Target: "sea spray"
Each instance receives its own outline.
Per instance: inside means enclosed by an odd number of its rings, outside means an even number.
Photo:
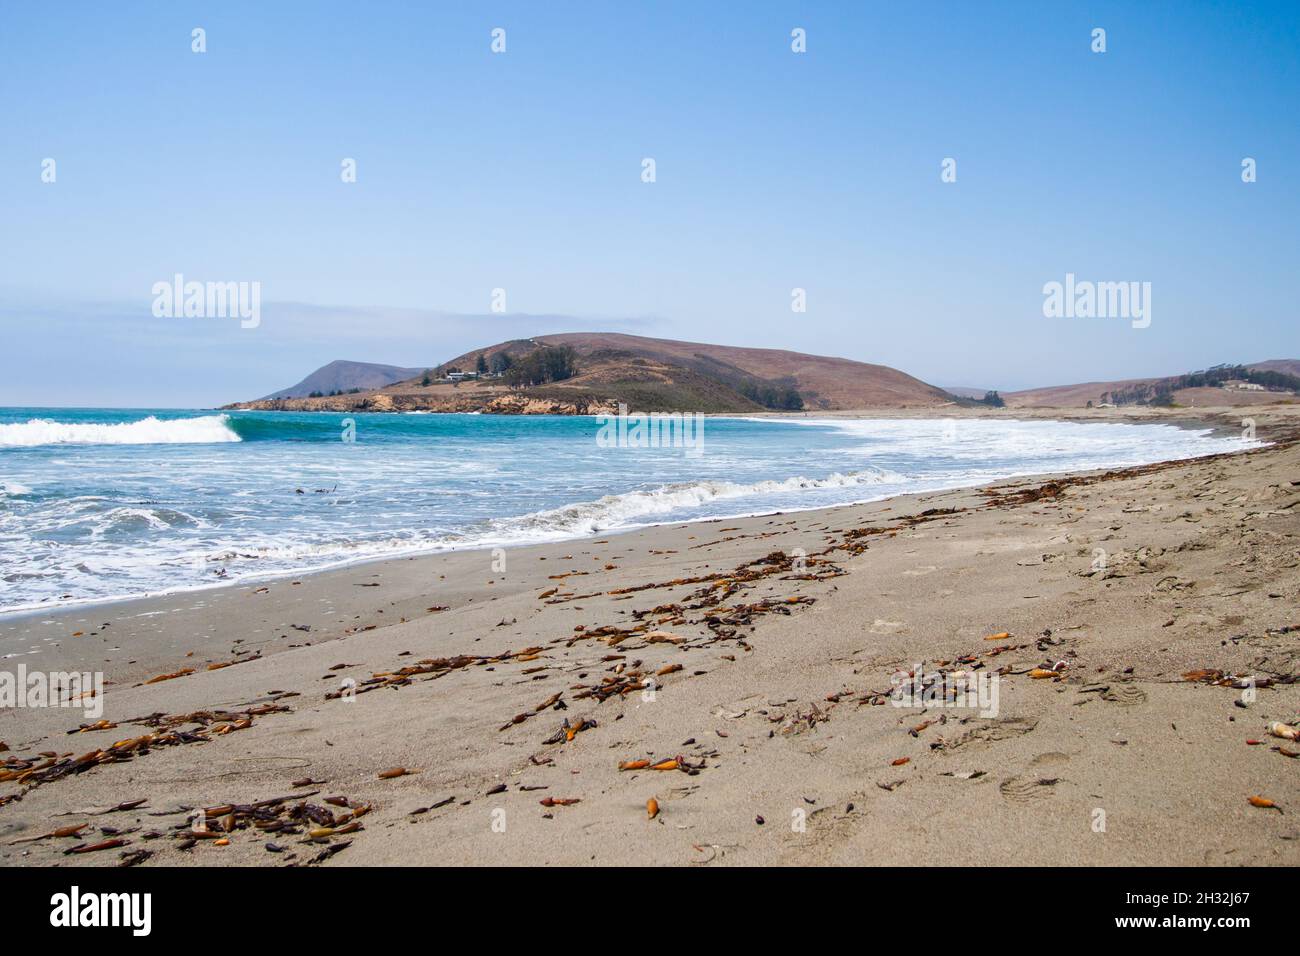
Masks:
[[[229,427],[229,415],[166,419],[151,416],[131,422],[106,424],[94,423],[59,422],[46,418],[34,418],[21,423],[0,424],[0,447],[28,447],[63,444],[158,444],[239,442],[241,437]]]

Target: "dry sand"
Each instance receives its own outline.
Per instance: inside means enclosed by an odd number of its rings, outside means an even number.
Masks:
[[[507,552],[503,571],[485,551],[387,561],[285,580],[8,619],[0,627],[6,668],[103,670],[107,682],[103,717],[117,726],[68,736],[88,718],[73,708],[0,711],[8,779],[0,783],[0,864],[116,865],[145,850],[144,865],[696,864],[1300,864],[1300,744],[1268,735],[1270,721],[1298,722],[1300,645],[1300,407],[1251,410],[1270,449],[1114,473],[1004,481],[988,489],[908,496],[868,505],[677,526]],[[899,708],[888,700],[892,675],[925,666],[999,675],[997,716],[955,707]],[[305,829],[354,821],[350,807],[368,807],[347,832],[309,840]],[[619,770],[620,761],[677,759],[679,770]],[[210,808],[208,836],[188,838],[190,809]],[[127,843],[75,856],[64,851],[108,839]],[[1253,699],[1231,683],[1249,674],[1260,684]],[[29,839],[84,822],[78,836]],[[1252,795],[1274,800],[1285,812],[1250,805]],[[417,772],[381,780],[392,767]],[[150,685],[149,677],[194,670]]]

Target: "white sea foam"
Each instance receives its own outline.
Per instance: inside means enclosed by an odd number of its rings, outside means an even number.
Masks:
[[[669,484],[651,489],[606,496],[593,501],[582,502],[498,522],[498,528],[506,534],[513,530],[525,537],[578,536],[635,525],[649,519],[722,500],[765,496],[819,489],[842,489],[907,480],[902,476],[878,468],[841,474],[835,473],[821,479],[802,477],[746,483],[707,480]]]
[[[24,423],[0,424],[0,447],[28,447],[59,444],[182,444],[240,442],[240,436],[229,426],[229,416],[223,415],[175,419],[160,419],[154,416],[131,422],[113,424],[56,422],[45,419],[32,419]]]
[[[164,420],[141,419],[116,425],[32,420],[0,427],[0,446],[49,445],[20,454],[0,454],[0,613],[265,579],[393,556],[576,539],[660,524],[796,511],[977,484],[1017,475],[1070,472],[1238,450],[1258,443],[1165,425],[964,419],[896,420],[765,420],[762,432],[720,421],[708,455],[696,461],[670,456],[610,455],[594,450],[590,432],[565,419],[554,424],[485,420],[482,432],[462,431],[468,418],[431,416],[403,421],[412,438],[347,445],[332,441],[252,441],[172,449],[163,469],[144,442],[236,442],[238,418],[215,414]],[[384,416],[368,421],[363,438],[383,437]],[[64,442],[109,443],[70,451]]]
[[[802,477],[745,484],[719,481],[684,482],[609,496],[518,516],[492,519],[480,526],[449,534],[422,534],[414,530],[398,536],[358,536],[355,540],[289,541],[274,537],[241,546],[186,553],[171,559],[177,564],[192,564],[196,559],[212,567],[251,561],[302,570],[377,557],[441,550],[566,540],[607,531],[629,529],[655,523],[658,519],[717,501],[754,497],[760,510],[772,495],[831,489],[846,489],[907,481],[903,476],[884,470],[871,469],[817,479]],[[735,516],[730,510],[717,516]],[[265,574],[264,567],[254,573]]]
[[[954,464],[974,463],[971,476],[988,474],[980,465],[991,465],[996,476],[1121,466],[1236,451],[1262,446],[1267,443],[1226,434],[1215,435],[1211,428],[1188,429],[1172,424],[1069,421],[1001,418],[868,419],[751,419],[747,421],[769,421],[784,425],[829,427],[867,443],[849,451],[873,455],[903,455],[920,459],[935,457],[945,459],[943,473],[952,474]]]

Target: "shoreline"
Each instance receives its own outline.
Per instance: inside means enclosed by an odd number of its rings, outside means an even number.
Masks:
[[[984,487],[1003,481],[1084,473],[1077,470],[1012,473],[990,479],[984,478],[933,489],[858,499],[836,505],[752,511],[679,521],[658,521],[539,541],[487,541],[458,546],[427,547],[344,559],[319,566],[254,572],[234,580],[216,580],[208,583],[149,592],[82,599],[51,605],[36,604],[0,609],[0,661],[7,657],[3,643],[6,626],[27,617],[90,611],[131,602],[159,600],[206,593],[219,589],[250,586],[391,562],[432,557],[446,554],[571,543],[598,537],[685,523],[704,523],[852,507],[906,496]],[[710,414],[704,416],[735,420],[936,420],[944,418],[996,418],[1008,421],[1036,420],[1128,424],[1163,424],[1189,431],[1209,430],[1212,437],[1235,437],[1241,430],[1223,420],[1230,410],[1216,409],[1198,417],[1180,414],[1172,419],[1162,413],[1169,410],[1134,407],[1117,422],[1109,415],[1069,415],[1066,409],[1039,410],[1039,414],[1014,415],[1012,409],[954,409],[968,414],[939,416],[926,409],[874,409],[816,413],[800,412],[775,412],[752,415]],[[399,412],[395,414],[468,414],[456,412]],[[1105,471],[1111,466],[1101,466],[1085,471]],[[285,414],[308,414],[312,412],[289,412]]]
[[[281,632],[295,625],[284,623],[305,600],[322,601],[321,594],[338,594],[340,587],[367,586],[354,578],[399,577],[400,602],[391,602],[405,623],[403,612],[418,613],[419,592],[413,581],[431,580],[435,568],[490,567],[493,545],[488,545],[360,559],[333,566],[292,573],[271,572],[248,579],[107,600],[0,613],[0,666],[31,659],[15,647],[23,641],[38,642],[43,629],[63,627],[70,634],[101,619],[108,621],[115,642],[131,631],[133,623],[150,624],[156,618],[196,611],[200,616],[219,615],[221,606],[237,604],[238,598],[271,592],[277,584],[305,590],[288,595],[281,591],[266,601],[271,607],[259,622],[270,627],[278,619]],[[588,555],[587,544],[617,544],[622,537],[637,536],[653,540],[663,531],[694,539],[717,525],[738,522],[746,524],[791,515],[818,521],[833,520],[844,510],[874,505],[907,508],[965,493],[980,494],[1005,485],[1089,477],[1105,474],[1113,469],[1091,469],[1086,471],[1033,473],[947,488],[903,493],[844,504],[652,524],[551,541],[501,545],[507,565],[513,560],[554,560],[575,549]],[[330,613],[352,614],[353,626],[362,629],[389,623],[381,617],[364,613],[370,602],[340,601],[329,604]],[[155,671],[161,659],[181,667],[185,660],[172,654],[159,657],[148,636],[136,630],[124,640],[137,655],[152,659]],[[1120,467],[1142,468],[1196,461],[1212,456]],[[151,649],[153,654],[139,655],[139,649]],[[89,631],[91,638],[107,631]],[[347,634],[331,633],[332,640]],[[295,636],[284,632],[280,640]]]
[[[1014,473],[990,479],[980,479],[943,487],[864,498],[837,504],[736,513],[674,521],[658,521],[539,541],[505,541],[422,549],[348,559],[318,567],[259,572],[241,578],[153,592],[77,600],[46,607],[33,605],[0,610],[0,632],[6,624],[26,617],[92,611],[131,602],[154,602],[227,589],[242,589],[292,579],[299,579],[404,561],[409,561],[448,555],[500,550],[510,552],[527,548],[572,545],[598,538],[613,537],[665,527],[681,528],[769,517],[825,512],[896,500],[921,498],[973,489],[984,490],[1006,483],[1028,480],[1046,481],[1170,463],[1189,462],[1243,452],[1228,452],[1192,457],[1078,470]],[[0,661],[6,658],[0,642]]]
[[[905,495],[866,504],[686,524],[510,549],[499,569],[485,552],[454,552],[338,569],[262,586],[238,585],[31,621],[12,666],[103,672],[103,728],[76,707],[0,709],[0,757],[13,779],[0,779],[0,866],[60,864],[73,840],[35,837],[67,824],[111,825],[146,865],[819,864],[1231,864],[1300,862],[1300,831],[1290,811],[1300,765],[1266,727],[1300,720],[1300,414],[1286,409],[1271,417],[1268,448],[1108,471],[1009,479],[984,487]],[[234,818],[226,845],[186,836],[188,808],[247,804],[288,795],[314,805],[329,795],[336,819],[366,808],[350,833],[315,837],[291,829],[271,838]],[[917,666],[999,676],[998,713],[890,705],[891,676]],[[79,865],[119,865],[115,849],[75,857]],[[1257,699],[1240,704],[1239,675],[1256,675]],[[1258,793],[1288,810],[1266,813],[1246,801]],[[674,764],[674,770],[618,769],[642,760]],[[146,803],[105,817],[90,815],[138,799]]]

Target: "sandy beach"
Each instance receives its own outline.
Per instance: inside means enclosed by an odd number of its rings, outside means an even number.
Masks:
[[[102,725],[72,707],[0,710],[0,865],[34,865],[950,864],[1297,865],[1300,853],[1300,742],[1276,735],[1300,717],[1300,405],[1251,408],[1266,449],[1102,473],[1035,477],[840,508],[645,529],[593,540],[393,559],[292,578],[0,619],[5,669],[104,672]],[[997,713],[940,704],[899,707],[890,697],[898,673],[921,672],[996,677]],[[1241,410],[1090,410],[1085,417],[1177,421],[1236,428]]]

